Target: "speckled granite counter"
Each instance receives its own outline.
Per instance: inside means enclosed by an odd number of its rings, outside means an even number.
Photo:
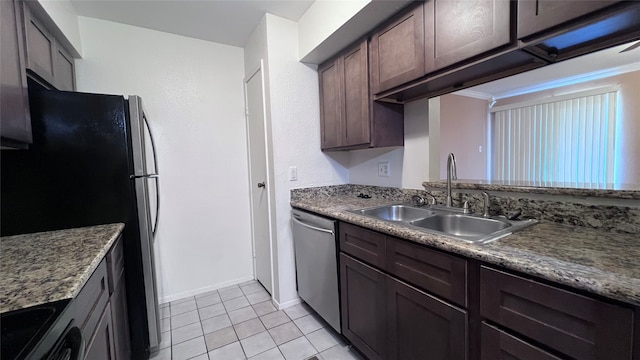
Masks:
[[[352,194],[328,193],[323,196],[293,196],[291,202],[292,206],[365,227],[391,235],[431,246],[447,251],[501,266],[589,292],[630,303],[640,306],[640,241],[638,234],[624,234],[581,227],[544,222],[502,239],[485,245],[476,245],[425,232],[399,223],[392,223],[350,213],[347,210],[400,202],[402,198],[383,198],[361,199]]]
[[[633,184],[607,184],[602,188],[596,189],[592,188],[593,184],[575,183],[531,182],[517,181],[510,182],[504,181],[472,180],[453,180],[451,186],[455,189],[510,192],[534,194],[555,195],[564,195],[581,197],[631,199],[640,199],[640,186]],[[425,188],[446,189],[447,183],[444,181],[430,181],[421,183]]]
[[[0,312],[6,312],[54,301],[75,297],[104,257],[124,228],[124,224],[119,223],[64,230],[4,237],[0,238]]]

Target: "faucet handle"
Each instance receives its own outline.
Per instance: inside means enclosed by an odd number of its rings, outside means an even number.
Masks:
[[[418,195],[413,195],[411,199],[414,206],[424,206],[425,204],[425,199],[422,197]]]
[[[490,201],[489,195],[487,192],[483,191],[482,193],[483,199],[483,212],[482,216],[486,218],[488,218],[490,217],[489,213]]]
[[[464,201],[463,206],[463,213],[465,214],[469,214],[473,212],[470,205],[468,201]]]

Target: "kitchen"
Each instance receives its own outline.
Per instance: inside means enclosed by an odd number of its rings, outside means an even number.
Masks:
[[[81,44],[83,58],[76,60],[76,85],[78,91],[112,94],[138,94],[144,99],[157,143],[159,167],[163,173],[159,188],[163,196],[156,251],[159,265],[157,271],[160,303],[169,302],[253,279],[250,224],[238,225],[238,219],[250,219],[249,181],[244,106],[243,80],[256,69],[259,57],[267,60],[269,121],[271,125],[272,180],[268,184],[273,195],[273,236],[275,242],[273,301],[282,308],[297,303],[293,246],[290,224],[289,189],[353,183],[420,189],[424,180],[430,179],[429,164],[416,166],[404,159],[411,151],[427,153],[424,142],[411,144],[406,138],[404,154],[381,149],[350,152],[320,152],[318,76],[314,67],[298,62],[300,51],[311,52],[313,46],[330,36],[310,33],[316,21],[309,12],[296,22],[267,14],[244,47],[224,45],[87,17],[77,17],[77,29],[66,32],[70,40]],[[390,161],[392,178],[370,177],[371,169],[381,162]],[[333,54],[355,40],[356,36],[333,47]],[[298,180],[289,182],[289,169],[297,166]],[[69,28],[69,18],[62,17],[60,28]],[[66,8],[54,14],[68,15],[73,9]],[[305,44],[297,44],[305,36],[309,37]],[[421,104],[408,104],[420,110]],[[210,216],[223,211],[225,216]],[[52,2],[42,6],[56,6]],[[62,2],[59,6],[73,6]],[[404,172],[419,171],[410,175]]]

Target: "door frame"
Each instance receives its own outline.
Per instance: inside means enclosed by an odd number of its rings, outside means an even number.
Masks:
[[[261,78],[263,116],[263,130],[265,147],[264,153],[266,168],[266,182],[268,217],[270,269],[271,283],[270,296],[274,299],[276,290],[274,264],[274,245],[276,237],[274,231],[275,227],[273,223],[275,219],[275,199],[272,197],[275,192],[273,185],[272,148],[269,133],[264,67],[264,60],[261,59],[255,70],[249,73],[243,81],[243,85],[245,105],[245,123],[247,146],[247,159],[249,187],[249,197],[252,246],[252,259],[254,279],[257,280],[256,263],[255,228],[253,208],[253,191],[251,161],[251,143],[249,125],[249,118],[247,85],[249,81],[259,74]]]

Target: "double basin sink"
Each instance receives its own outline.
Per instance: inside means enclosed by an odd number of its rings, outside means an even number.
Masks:
[[[455,212],[451,209],[430,207],[416,207],[408,205],[398,204],[394,205],[387,205],[355,210],[349,212],[388,221],[405,224],[416,229],[447,236],[456,239],[471,243],[482,244],[497,240],[537,223],[537,220],[508,220],[504,218],[488,218]]]

